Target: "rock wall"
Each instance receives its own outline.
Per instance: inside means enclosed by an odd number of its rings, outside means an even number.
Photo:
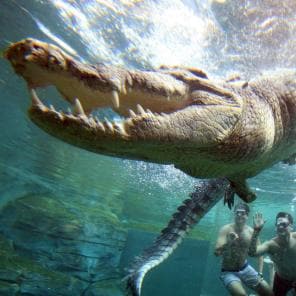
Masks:
[[[122,276],[118,268],[122,251],[125,244],[127,232],[121,225],[116,216],[110,212],[101,209],[98,205],[90,207],[84,207],[80,204],[75,203],[75,198],[72,202],[60,200],[50,195],[39,195],[29,194],[8,203],[2,210],[0,216],[0,267],[0,295],[7,295],[98,295],[111,296],[123,295],[120,289],[120,280]]]

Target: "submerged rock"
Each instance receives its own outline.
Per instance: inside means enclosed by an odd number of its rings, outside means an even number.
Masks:
[[[52,271],[45,268],[36,262],[19,255],[15,249],[11,241],[8,240],[2,236],[0,236],[0,294],[4,296],[23,295],[81,295],[88,285],[84,282],[80,280],[60,272]]]
[[[120,293],[116,285],[121,276],[118,269],[121,253],[126,241],[126,231],[121,225],[116,216],[97,207],[88,207],[72,202],[61,201],[52,196],[38,195],[25,195],[7,204],[1,211],[0,220],[0,231],[3,236],[1,241],[5,248],[1,248],[0,259],[0,295],[13,295],[17,293],[28,295],[81,295],[83,291],[88,291],[88,295],[108,295],[106,291],[116,289]],[[101,293],[93,293],[95,289]]]

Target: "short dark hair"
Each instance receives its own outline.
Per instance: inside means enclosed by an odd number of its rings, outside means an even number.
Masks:
[[[240,202],[234,207],[234,211],[235,211],[240,208],[244,209],[248,215],[250,211],[250,210],[249,206],[245,203]]]
[[[293,218],[291,214],[286,212],[279,212],[276,217],[276,222],[278,218],[288,218],[288,221],[291,223],[289,224],[293,224]]]

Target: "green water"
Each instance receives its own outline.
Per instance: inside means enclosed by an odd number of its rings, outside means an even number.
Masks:
[[[257,70],[270,69],[275,66],[295,66],[294,37],[288,37],[296,30],[291,24],[284,40],[284,28],[275,27],[277,34],[272,35],[272,40],[268,43],[267,28],[263,27],[252,34],[252,28],[234,16],[234,10],[239,9],[236,3],[227,15],[227,8],[211,7],[208,1],[145,1],[145,10],[138,4],[121,13],[125,6],[118,5],[116,1],[108,1],[109,7],[92,0],[96,6],[96,19],[90,10],[84,10],[88,0],[76,5],[74,9],[90,19],[87,27],[83,27],[78,17],[71,27],[63,5],[72,1],[17,1],[1,0],[0,5],[0,50],[10,43],[26,37],[32,37],[51,42],[50,36],[45,34],[32,16],[40,20],[54,35],[58,36],[77,51],[81,59],[92,62],[99,61],[119,63],[138,68],[154,66],[161,62],[168,63],[175,59],[176,63],[205,67],[216,75],[227,72],[232,68],[250,75]],[[8,62],[0,58],[0,71],[1,113],[0,120],[1,137],[0,148],[0,209],[4,209],[7,204],[29,194],[48,194],[69,205],[75,201],[76,209],[83,209],[82,217],[89,217],[94,208],[100,209],[109,223],[119,223],[128,233],[122,257],[117,260],[118,268],[123,268],[166,224],[180,203],[189,195],[197,181],[170,166],[161,166],[106,157],[87,152],[58,141],[41,131],[28,120],[26,113],[29,101],[25,82],[14,74]],[[190,233],[190,238],[164,266],[149,275],[144,285],[143,296],[156,295],[224,295],[223,288],[218,279],[220,261],[212,255],[214,242],[219,228],[232,220],[232,214],[220,201]],[[262,236],[263,240],[274,235],[273,219],[278,211],[288,211],[295,217],[296,194],[296,168],[292,166],[277,164],[249,181],[259,198],[251,206],[252,212],[261,211],[268,219]],[[160,10],[167,6],[166,13],[174,10],[174,4],[184,18],[191,16],[183,29],[180,23],[175,32],[171,30],[171,21],[161,19]],[[193,33],[198,24],[208,25],[213,21],[221,23],[213,23],[212,40],[208,41],[208,36],[197,39]],[[66,106],[57,99],[57,92],[51,88],[41,91],[41,96],[59,106]],[[93,45],[96,40],[106,41],[98,44],[96,54]],[[161,45],[166,46],[167,54],[161,54]],[[274,47],[275,38],[279,38],[280,47]],[[182,282],[182,293],[174,284]],[[293,13],[287,10],[287,19],[293,17]],[[197,30],[195,35],[204,34],[204,30]],[[259,13],[261,23],[267,19]],[[104,114],[113,117],[108,109]],[[132,39],[137,50],[131,48]],[[245,9],[252,4],[244,2]],[[275,55],[274,64],[269,58]],[[153,15],[149,18],[149,6]],[[197,51],[190,51],[196,45]],[[178,44],[179,38],[184,43]],[[289,50],[294,52],[289,56]]]

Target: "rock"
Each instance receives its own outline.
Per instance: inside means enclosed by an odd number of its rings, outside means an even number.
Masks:
[[[19,286],[16,284],[11,283],[3,281],[0,280],[0,295],[5,296],[15,296],[20,294],[18,294],[19,290]]]
[[[122,283],[118,282],[115,284],[114,285],[114,281],[110,280],[108,281],[98,282],[93,284],[89,286],[84,295],[87,296],[121,296],[125,295],[123,292],[123,286],[121,290],[120,286],[122,286]]]
[[[0,232],[5,236],[6,244],[4,249],[6,254],[1,251],[0,256],[16,257],[28,261],[22,262],[20,269],[15,267],[15,261],[7,265],[0,264],[0,280],[7,281],[17,284],[21,293],[26,293],[32,295],[78,295],[91,284],[95,284],[96,290],[104,291],[106,285],[100,288],[100,283],[105,281],[114,282],[111,290],[116,289],[114,283],[121,278],[118,269],[121,253],[126,241],[126,231],[121,225],[117,216],[98,207],[88,207],[75,203],[75,198],[71,203],[46,195],[36,195],[30,194],[10,202],[2,209],[0,217]],[[4,289],[11,289],[15,286],[10,285]],[[105,296],[108,294],[102,292]]]

